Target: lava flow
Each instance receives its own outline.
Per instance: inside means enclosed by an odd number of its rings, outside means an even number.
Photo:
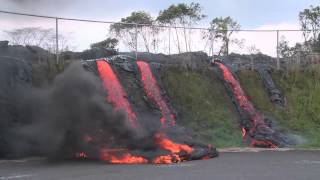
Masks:
[[[100,159],[107,162],[114,164],[143,164],[148,163],[148,160],[140,156],[135,156],[130,154],[127,149],[102,149],[100,153]]]
[[[241,124],[243,127],[241,127],[242,135],[244,139],[248,137],[249,139],[250,137],[250,146],[255,147],[269,147],[273,148],[278,147],[277,143],[267,139],[259,140],[255,139],[255,135],[263,133],[268,135],[272,135],[273,131],[270,127],[266,125],[263,115],[257,111],[256,110],[245,94],[240,85],[228,68],[223,64],[219,62],[215,62],[215,63],[220,69],[223,75],[223,78],[225,82],[232,91],[233,95],[236,99],[236,103],[239,105],[240,111],[243,111],[249,119],[250,121],[250,127],[245,127]],[[259,132],[262,131],[264,132]]]
[[[117,110],[124,109],[131,124],[135,127],[137,126],[137,120],[136,115],[133,111],[127,99],[127,96],[118,79],[108,62],[104,60],[97,60],[96,62],[99,74],[103,82],[103,86],[106,90],[108,92],[107,101],[113,105],[116,111]]]
[[[162,96],[161,93],[159,86],[157,83],[149,65],[149,64],[143,61],[138,61],[136,62],[140,72],[142,84],[148,98],[157,105],[161,112],[162,116],[160,120],[160,121],[162,125],[163,126],[167,125],[169,120],[171,122],[169,122],[171,126],[175,125],[175,116],[171,111]]]
[[[203,159],[215,157],[218,155],[215,148],[198,143],[190,143],[191,145],[177,143],[173,141],[164,133],[166,126],[164,126],[158,131],[147,132],[147,138],[152,137],[151,141],[146,141],[146,137],[136,136],[144,125],[139,124],[136,114],[131,108],[130,104],[126,97],[126,94],[116,75],[107,61],[101,60],[97,60],[96,62],[99,74],[103,84],[103,86],[107,93],[107,101],[117,110],[124,109],[132,126],[128,127],[130,129],[124,129],[120,135],[114,137],[111,133],[109,136],[103,136],[98,138],[93,135],[83,135],[83,141],[88,151],[81,151],[75,154],[76,158],[83,159],[98,158],[103,161],[114,164],[143,164],[148,163],[163,164],[183,162],[188,160]],[[173,126],[175,122],[174,117],[164,100],[162,98],[159,88],[148,64],[143,62],[137,62],[142,76],[141,80],[147,93],[148,97],[158,105],[165,120],[165,122],[169,117]],[[96,132],[104,133],[104,129],[100,129]]]
[[[187,156],[183,157],[178,155],[185,152],[188,156],[189,155],[193,152],[193,148],[192,148],[189,146],[188,145],[175,143],[166,137],[166,135],[162,133],[159,133],[155,135],[155,141],[156,143],[160,148],[171,152],[172,153],[168,155],[164,155],[156,157],[153,161],[153,163],[159,164],[163,164],[175,163],[185,161],[187,160]]]

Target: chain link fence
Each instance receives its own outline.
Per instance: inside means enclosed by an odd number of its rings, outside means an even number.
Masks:
[[[91,20],[44,16],[3,11],[0,11],[0,40],[9,40],[11,44],[19,44],[24,45],[29,44],[39,46],[55,54],[57,64],[60,59],[59,54],[63,51],[82,51],[90,48],[91,44],[101,41],[109,37],[115,37],[119,39],[118,52],[133,52],[137,55],[138,52],[143,52],[169,54],[200,51],[206,52],[210,56],[217,55],[221,52],[221,48],[224,43],[220,40],[211,40],[203,37],[210,37],[210,33],[207,28],[187,27],[181,27],[153,25],[149,25]],[[302,59],[308,59],[302,63],[318,63],[320,54],[303,52],[295,54],[288,58],[282,58],[279,46],[282,41],[288,41],[288,45],[293,46],[297,43],[304,43],[303,31],[299,30],[254,29],[252,30],[235,30],[230,38],[228,49],[229,53],[248,54],[254,54],[261,53],[275,58],[275,66],[279,68],[281,64],[300,64]],[[27,28],[37,28],[41,30],[48,30],[48,35],[47,39],[42,39],[42,42],[29,42],[22,37],[15,37],[14,33],[9,34],[15,29],[24,29]],[[118,34],[110,32],[110,27],[115,24],[123,24],[131,27]],[[28,38],[36,38],[37,35],[30,33]]]

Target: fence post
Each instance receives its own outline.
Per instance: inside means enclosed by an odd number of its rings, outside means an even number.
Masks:
[[[169,56],[171,53],[171,27],[169,27]]]
[[[56,64],[59,64],[59,33],[58,20],[60,19],[56,18]]]
[[[279,30],[276,31],[277,35],[277,48],[276,46],[277,50],[277,70],[280,70],[280,56],[279,49],[280,51],[279,46]]]
[[[136,60],[138,60],[138,51],[137,53],[138,49],[138,25],[136,22],[135,27],[135,44],[136,48],[135,46],[135,52]]]

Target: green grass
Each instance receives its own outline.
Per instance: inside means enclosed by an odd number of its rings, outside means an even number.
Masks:
[[[242,86],[256,107],[263,112],[276,118],[282,128],[289,130],[296,134],[301,135],[307,140],[302,144],[298,145],[298,147],[320,147],[320,70],[320,66],[311,66],[301,70],[295,69],[285,73],[283,72],[274,72],[272,75],[277,86],[283,91],[287,101],[286,107],[282,109],[277,108],[270,102],[266,93],[263,88],[263,85],[257,73],[252,71],[243,71],[238,74]]]
[[[209,71],[205,72],[198,72],[179,68],[171,67],[162,71],[162,82],[173,104],[178,111],[184,125],[193,130],[197,134],[199,138],[220,148],[223,147],[228,147],[241,146],[242,143],[240,130],[238,124],[238,117],[228,96],[222,83],[215,77],[213,72]]]

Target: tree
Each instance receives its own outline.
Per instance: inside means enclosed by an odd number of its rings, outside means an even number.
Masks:
[[[95,43],[91,44],[90,47],[93,48],[105,48],[115,50],[116,46],[117,46],[119,41],[117,40],[119,39],[113,38],[108,37],[108,38],[102,41]]]
[[[295,53],[295,49],[294,47],[290,47],[289,44],[289,42],[283,37],[282,37],[279,43],[279,48],[280,56],[283,57],[289,57],[293,56],[296,52]]]
[[[204,33],[203,38],[203,39],[207,39],[211,44],[211,47],[213,47],[214,42],[218,40],[221,40],[223,44],[220,50],[219,54],[222,53],[225,55],[229,54],[229,50],[230,38],[232,34],[236,31],[240,29],[240,25],[234,20],[230,17],[229,16],[224,18],[223,17],[215,18],[210,22],[210,27],[208,31],[209,32]]]
[[[4,33],[8,36],[9,40],[13,45],[36,46],[43,48],[53,53],[56,53],[56,35],[54,29],[50,28],[49,29],[45,29],[40,27],[27,27],[25,28],[21,28],[15,29],[8,31],[4,31]],[[59,51],[63,51],[67,49],[68,49],[68,39],[63,35],[59,34]]]
[[[182,25],[183,27],[183,31],[185,43],[185,48],[187,52],[188,50],[188,45],[186,29],[187,25],[189,27],[195,24],[207,16],[203,14],[201,14],[202,9],[199,3],[193,3],[193,2],[189,5],[182,3],[175,5],[174,4],[170,6],[166,9],[161,11],[160,12],[157,18],[157,21],[161,24],[167,25],[174,26],[176,34],[177,44],[178,50],[180,54],[181,51],[179,37],[178,33],[177,26]],[[189,51],[190,49],[190,43],[189,45]]]
[[[133,49],[137,46],[136,41],[137,36],[141,36],[143,40],[145,48],[146,48],[147,52],[150,52],[150,46],[149,35],[152,35],[157,34],[158,29],[154,27],[154,21],[150,14],[144,11],[138,11],[136,12],[132,12],[131,15],[125,18],[122,18],[120,23],[116,23],[111,25],[110,30],[111,33],[115,33],[117,37],[118,37],[125,41],[130,48]]]
[[[305,9],[301,12],[299,14],[299,18],[302,29],[304,32],[305,39],[307,40],[312,39],[310,40],[316,41],[319,35],[320,29],[320,6],[315,7],[311,6],[310,5],[310,9]],[[313,36],[309,38],[310,32],[312,35]]]
[[[299,13],[299,19],[305,40],[305,45],[311,47],[311,50],[316,50],[320,49],[319,45],[320,27],[320,6],[315,6],[317,7],[310,6],[310,9],[305,9]]]

